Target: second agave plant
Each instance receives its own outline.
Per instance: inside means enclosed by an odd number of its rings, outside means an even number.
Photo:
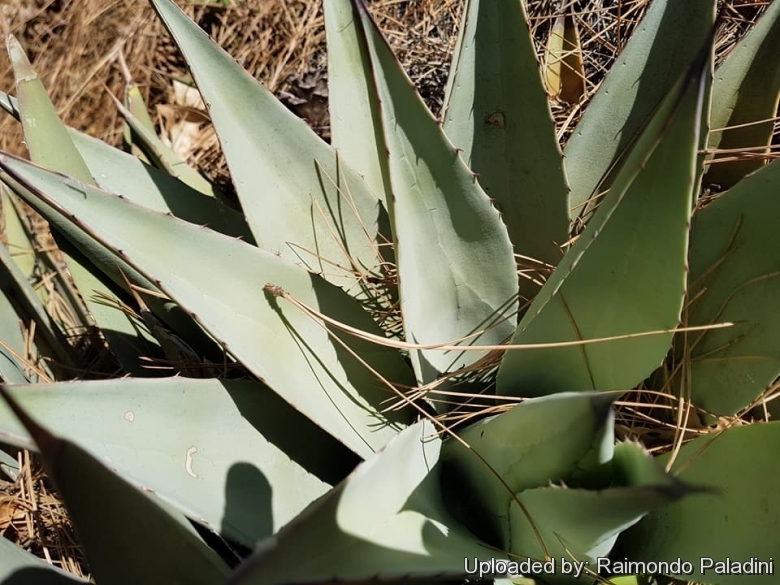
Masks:
[[[222,50],[170,0],[150,1],[184,56],[214,124],[239,198],[236,204],[184,163],[160,138],[133,85],[119,106],[130,147],[129,154],[63,125],[19,43],[10,35],[6,43],[17,81],[13,91],[0,94],[0,106],[22,124],[30,161],[0,153],[5,226],[13,225],[22,200],[49,221],[66,261],[72,309],[85,326],[98,330],[126,377],[64,382],[79,359],[28,280],[29,270],[0,249],[4,283],[0,304],[1,445],[38,450],[71,515],[96,583],[258,584],[497,579],[526,583],[643,583],[679,579],[721,584],[742,583],[748,567],[757,583],[776,583],[771,564],[780,553],[780,497],[771,477],[780,429],[771,419],[773,385],[780,372],[780,321],[776,304],[780,258],[773,243],[779,215],[780,165],[772,160],[772,133],[780,92],[780,2],[776,0],[726,59],[714,66],[715,1],[654,0],[561,150],[521,0],[466,1],[441,122],[427,109],[361,0],[324,0],[332,141],[325,143]],[[0,537],[0,582],[79,582]],[[143,366],[148,355],[175,365],[180,375],[156,378]],[[761,155],[719,163],[717,153],[741,150]],[[31,354],[19,329],[19,320],[36,330]],[[8,233],[10,245],[32,248],[23,230]]]

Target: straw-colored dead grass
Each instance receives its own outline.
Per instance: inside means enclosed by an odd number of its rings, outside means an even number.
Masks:
[[[207,176],[229,190],[229,175],[204,109],[185,84],[189,72],[147,3],[127,0],[7,0],[0,8],[12,31],[24,46],[65,122],[118,146],[122,139],[122,126],[108,92],[121,97],[126,84],[117,58],[123,54],[133,78],[141,88],[162,135]],[[178,0],[188,13],[257,78],[328,140],[327,74],[323,19],[319,0],[244,0],[226,5]],[[369,5],[402,63],[435,114],[440,110],[463,0],[375,0]],[[0,482],[0,533],[60,567],[78,574],[89,574],[82,555],[74,543],[72,528],[49,484],[28,452],[19,453],[20,475],[16,482]],[[586,81],[586,95],[576,104],[551,103],[562,142],[577,122],[581,112],[645,12],[651,0],[573,0],[563,4],[573,7],[581,33]],[[680,438],[681,426],[698,433],[683,415],[687,405],[639,390],[622,404],[617,421],[621,436],[639,438],[651,446],[667,448]],[[723,58],[769,4],[770,0],[723,0],[717,45],[718,60]],[[558,0],[525,0],[540,59],[559,4]],[[0,117],[0,149],[25,155],[20,127],[8,117]],[[0,89],[12,91],[13,77],[4,52],[0,57]],[[738,424],[744,421],[738,417],[723,424]]]
[[[181,151],[210,178],[226,185],[230,179],[214,133],[209,130],[205,112],[194,112],[177,93],[175,80],[189,79],[184,63],[146,2],[84,0],[77,3],[54,0],[14,0],[4,9],[13,33],[19,37],[50,92],[59,113],[67,123],[116,145],[121,142],[121,122],[107,92],[122,96],[125,81],[116,60],[121,51],[125,56],[133,78],[141,87],[164,136],[176,139],[175,125],[184,118],[202,123],[196,140],[180,144]],[[327,102],[327,69],[322,11],[319,0],[246,0],[225,6],[219,3],[179,2],[191,16],[243,65],[325,138],[329,137]],[[439,113],[463,0],[375,0],[369,5],[397,54],[431,109]],[[552,104],[563,141],[644,13],[650,0],[573,0],[573,5],[582,38],[587,95],[577,104]],[[770,0],[730,0],[722,5],[717,49],[718,59],[723,58],[766,7]],[[540,60],[559,0],[525,0]],[[0,121],[0,148],[23,154],[21,128],[5,116]],[[0,82],[5,89],[13,86],[12,75],[7,60],[0,58]]]
[[[85,576],[86,563],[82,552],[77,542],[67,513],[58,497],[52,490],[40,466],[29,452],[21,450],[18,454],[19,475],[15,482],[0,481],[0,535],[5,537],[60,568],[80,576]]]

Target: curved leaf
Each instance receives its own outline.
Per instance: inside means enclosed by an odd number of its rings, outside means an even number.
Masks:
[[[643,380],[664,360],[680,317],[686,285],[686,261],[692,200],[697,186],[697,161],[702,105],[709,83],[709,68],[700,62],[681,80],[653,118],[622,165],[611,188],[587,226],[542,289],[520,323],[512,344],[532,344],[599,339],[658,331],[665,333],[576,346],[510,350],[505,354],[498,374],[497,393],[524,396],[536,396],[555,392],[589,390],[628,390]]]
[[[776,57],[780,43],[780,4],[774,1],[746,37],[736,46],[716,72],[713,88],[711,116],[711,126],[714,130],[710,134],[708,148],[728,151],[725,156],[735,156],[740,149],[750,148],[748,158],[732,162],[712,164],[705,176],[706,184],[718,184],[722,188],[729,188],[749,173],[762,167],[766,163],[759,156],[767,153],[771,140],[780,97],[780,60]],[[763,153],[755,148],[761,146],[768,147]]]
[[[143,120],[138,118],[120,102],[116,100],[117,108],[132,132],[143,152],[152,160],[157,167],[162,169],[169,175],[178,179],[198,192],[211,197],[221,196],[215,186],[208,181],[194,168],[190,166],[171,148],[166,145],[157,135],[154,130],[147,127]]]
[[[242,215],[211,197],[206,196],[169,174],[147,164],[137,158],[73,128],[67,127],[70,138],[87,166],[96,184],[105,190],[125,197],[134,202],[157,211],[170,212],[176,216],[196,224],[205,225],[221,233],[235,237],[240,237],[250,242],[254,240]],[[17,119],[22,120],[17,100],[0,92],[0,106]]]
[[[75,181],[90,185],[97,185],[86,163],[71,140],[67,129],[60,119],[43,86],[21,47],[14,37],[9,35],[6,45],[15,73],[19,115],[24,131],[25,142],[33,161],[56,171],[68,173]],[[135,329],[123,312],[97,301],[96,296],[111,298],[116,296],[112,286],[92,269],[90,262],[95,258],[81,253],[74,253],[61,239],[58,243],[64,255],[72,277],[81,296],[70,290],[71,305],[77,310],[82,327],[97,323],[104,332],[108,343],[121,365],[131,372],[140,372],[136,357],[144,353],[144,346]],[[93,246],[94,252],[104,257],[111,254],[99,246]],[[110,264],[122,263],[120,259],[112,258]],[[46,213],[41,213],[50,220]]]
[[[393,224],[401,303],[407,342],[425,344],[451,343],[470,335],[469,345],[501,343],[512,333],[517,302],[517,278],[511,243],[498,214],[421,99],[361,2],[352,0],[360,25],[359,39],[370,55],[370,73],[380,99],[383,139],[388,153],[382,162],[389,178],[385,186]],[[445,373],[465,367],[483,356],[484,352],[468,351],[413,350],[410,354],[418,381],[428,383]]]
[[[380,114],[378,110],[379,99],[374,85],[367,74],[370,58],[365,45],[361,43],[350,0],[323,0],[327,43],[328,73],[328,100],[332,138],[331,143],[345,158],[351,168],[362,174],[374,194],[385,202],[385,179],[380,157],[384,155]]]
[[[517,494],[517,500],[510,503],[510,526],[512,553],[531,558],[543,558],[547,555],[574,563],[585,569],[598,572],[599,560],[608,556],[621,533],[641,520],[647,513],[677,501],[695,490],[663,472],[653,458],[638,444],[624,443],[615,447],[615,456],[612,462],[613,484],[602,490],[571,489],[564,486],[545,486],[527,490]],[[570,575],[561,572],[558,565],[558,578],[570,583]],[[539,531],[533,530],[528,521],[528,516],[534,519]]]
[[[159,379],[122,379],[6,388],[10,395],[27,411],[34,412],[40,423],[108,464],[127,481],[157,495],[202,524],[248,546],[272,535],[330,487],[327,482],[336,483],[349,468],[350,461],[332,440],[290,408],[265,386],[250,381],[197,380],[174,377]],[[0,405],[0,439],[23,448],[35,448],[29,436],[5,405]],[[311,445],[317,444],[317,458],[312,456]]]
[[[125,197],[131,201],[157,211],[168,212],[197,225],[205,225],[226,235],[243,238],[252,244],[254,240],[242,215],[219,201],[195,190],[169,174],[143,163],[138,159],[88,135],[69,128],[70,137],[84,159],[96,182],[102,189]]]
[[[777,225],[780,220],[780,161],[776,161],[742,181],[694,216],[690,252],[690,294],[689,325],[707,325],[717,322],[729,321],[736,323],[732,328],[688,334],[692,399],[695,404],[717,414],[730,415],[754,401],[780,374],[780,318],[777,309],[777,299],[780,292],[780,257],[776,252]],[[678,356],[683,354],[681,335],[677,343]]]
[[[171,583],[222,584],[228,573],[228,566],[192,530],[183,519],[171,515],[145,494],[131,486],[78,446],[54,435],[37,424],[1,387],[0,394],[33,438],[40,451],[48,475],[56,484],[58,491],[75,525],[96,580],[118,584],[145,583],[162,585]],[[116,546],[117,542],[133,542],[133,547]],[[91,490],[83,489],[88,484]]]
[[[23,550],[4,537],[0,535],[0,584],[5,585],[70,585],[87,583],[87,581],[80,579],[74,575],[65,572]]]
[[[700,0],[693,2],[681,2],[677,0],[655,0],[650,6],[642,21],[608,73],[575,129],[564,150],[566,171],[571,187],[572,218],[580,216],[586,211],[585,204],[592,195],[609,187],[612,182],[608,176],[613,165],[623,154],[660,104],[709,41],[715,14],[715,0]]]
[[[306,123],[288,110],[220,48],[170,0],[152,0],[152,4],[184,55],[208,109],[221,142],[249,226],[259,246],[288,260],[297,262],[343,286],[353,286],[357,277],[352,271],[369,272],[381,262],[375,245],[381,208],[380,202],[369,190],[363,179],[339,160],[336,152],[313,133]]]
[[[443,482],[451,496],[448,503],[472,530],[497,544],[508,546],[511,542],[508,527],[510,503],[516,493],[563,480],[570,481],[584,467],[602,464],[612,459],[613,433],[612,403],[618,396],[613,395],[565,393],[526,401],[499,415],[485,419],[457,433],[470,448],[453,439],[445,441],[442,452]]]
[[[731,570],[717,574],[714,565],[702,571],[701,559],[710,559],[714,563],[776,560],[780,549],[780,495],[774,481],[767,481],[767,470],[774,468],[780,443],[780,423],[766,423],[730,428],[713,436],[703,436],[683,446],[674,461],[672,471],[680,480],[716,488],[713,493],[685,499],[650,514],[620,540],[620,554],[636,561],[673,561],[679,558],[692,561],[694,573],[677,576],[685,580],[722,585],[750,583],[777,583],[773,566],[763,565],[763,573],[744,575]],[[663,465],[668,464],[670,456],[664,455],[658,461]]]
[[[79,228],[140,271],[182,307],[233,355],[291,404],[363,457],[386,443],[407,415],[396,413],[389,419],[378,412],[384,400],[392,396],[368,369],[331,338],[320,322],[283,298],[276,298],[267,285],[283,289],[307,306],[334,319],[379,336],[382,331],[350,296],[326,281],[266,251],[170,216],[145,209],[125,200],[84,185],[75,190],[72,180],[6,156],[0,156],[0,167]],[[358,355],[392,383],[411,384],[410,373],[397,350],[357,339],[342,333],[338,336]]]
[[[410,427],[388,444],[383,451],[361,465],[336,488],[319,500],[271,539],[261,544],[255,554],[239,568],[229,583],[233,585],[252,585],[313,582],[376,581],[406,579],[465,577],[464,559],[502,558],[501,554],[486,547],[449,517],[442,504],[438,481],[438,460],[441,442],[435,435],[435,427],[427,420]]]
[[[529,300],[538,292],[538,261],[557,266],[569,234],[569,211],[568,190],[554,125],[541,79],[524,8],[521,1],[470,0],[466,5],[458,45],[454,54],[443,118],[444,130],[455,145],[460,148],[464,161],[479,177],[479,182],[501,213],[516,253],[533,260],[520,276],[520,292]]]

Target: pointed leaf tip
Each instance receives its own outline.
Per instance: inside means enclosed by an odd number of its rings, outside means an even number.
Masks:
[[[303,121],[291,112],[214,41],[170,0],[152,0],[153,7],[183,55],[206,104],[226,158],[248,224],[259,246],[324,277],[342,287],[351,289],[359,284],[366,274],[377,270],[382,261],[376,245],[384,212],[378,197],[373,194],[363,178]]]
[[[577,218],[589,206],[588,201],[594,194],[607,188],[612,177],[610,171],[614,163],[621,158],[636,136],[703,48],[708,48],[716,12],[716,0],[697,0],[693,2],[682,2],[678,0],[653,0],[640,24],[608,73],[579,121],[564,150],[567,174],[572,188],[571,197],[572,217]]]
[[[523,258],[520,265],[519,293],[522,299],[530,300],[538,293],[544,265],[557,265],[562,255],[561,247],[569,238],[569,211],[568,190],[563,161],[547,96],[544,91],[525,9],[520,1],[471,0],[466,3],[456,48],[453,54],[442,117],[444,129],[448,137],[459,150],[461,158],[478,177],[479,184],[499,211],[516,254]]]
[[[363,457],[385,444],[408,419],[409,411],[380,413],[382,402],[391,394],[378,383],[374,374],[379,371],[384,378],[403,385],[411,383],[411,374],[398,351],[351,336],[343,336],[344,343],[372,366],[368,369],[332,338],[316,318],[290,303],[273,304],[258,296],[257,283],[271,282],[283,287],[304,305],[357,329],[379,335],[384,334],[359,303],[340,288],[269,252],[176,218],[138,206],[125,199],[82,184],[74,188],[72,181],[23,161],[0,155],[0,168],[6,167],[47,205],[65,210],[66,224],[79,229],[129,263],[127,269],[143,274],[183,308],[234,356],[292,404]],[[176,278],[171,277],[170,266],[178,266]],[[138,237],[140,227],[145,237]]]
[[[505,352],[497,379],[498,394],[521,391],[520,396],[534,396],[565,391],[631,389],[662,363],[680,320],[686,286],[689,227],[700,167],[698,153],[705,130],[702,115],[711,80],[710,53],[708,45],[674,86],[617,167],[614,180],[585,228],[551,275],[518,325],[512,344],[592,340],[602,340],[588,345]]]
[[[7,50],[14,69],[15,78],[17,84],[26,81],[32,81],[38,79],[38,77],[21,45],[14,35],[8,34],[6,41]]]
[[[544,76],[548,91],[551,96],[569,104],[575,104],[581,99],[585,92],[585,78],[579,32],[575,17],[570,12],[556,18],[550,32],[547,48],[545,53]]]
[[[378,96],[384,152],[382,163],[388,181],[385,185],[393,227],[402,310],[408,342],[429,345],[457,343],[465,338],[471,346],[500,344],[512,333],[517,305],[518,282],[511,241],[498,212],[422,100],[369,13],[358,0],[352,0],[362,32],[358,37],[370,59],[370,75]],[[472,351],[413,350],[410,355],[418,381],[426,383],[466,367],[478,360],[484,353]]]

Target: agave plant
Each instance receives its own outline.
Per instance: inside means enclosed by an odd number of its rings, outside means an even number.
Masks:
[[[538,583],[647,582],[648,574],[711,583],[742,583],[746,571],[758,582],[774,582],[772,560],[780,551],[778,491],[766,474],[780,445],[779,423],[736,424],[749,409],[772,410],[768,398],[780,370],[780,321],[776,301],[780,258],[772,243],[779,214],[780,162],[767,163],[780,90],[780,2],[773,2],[757,25],[717,69],[712,65],[716,1],[655,0],[561,151],[521,1],[467,1],[441,123],[427,109],[360,0],[324,0],[328,47],[332,144],[324,143],[168,0],[150,1],[186,59],[220,139],[239,199],[236,206],[162,143],[132,86],[120,107],[136,157],[62,125],[18,42],[7,38],[17,82],[14,96],[0,93],[0,105],[22,123],[31,161],[0,154],[6,226],[18,225],[18,197],[48,220],[60,244],[73,282],[72,309],[99,332],[128,377],[60,383],[59,366],[79,364],[27,277],[32,267],[15,263],[1,246],[3,271],[0,436],[4,444],[38,450],[74,522],[97,583],[296,583],[500,579]],[[656,457],[616,426],[615,401],[636,399],[656,395],[655,409],[672,434],[674,449]],[[0,537],[1,582],[79,583]],[[45,359],[31,371],[18,322],[35,323],[35,353]],[[182,375],[152,377],[141,357],[167,358]],[[751,149],[762,156],[715,164],[713,152]],[[19,229],[8,234],[13,245],[31,247]]]

